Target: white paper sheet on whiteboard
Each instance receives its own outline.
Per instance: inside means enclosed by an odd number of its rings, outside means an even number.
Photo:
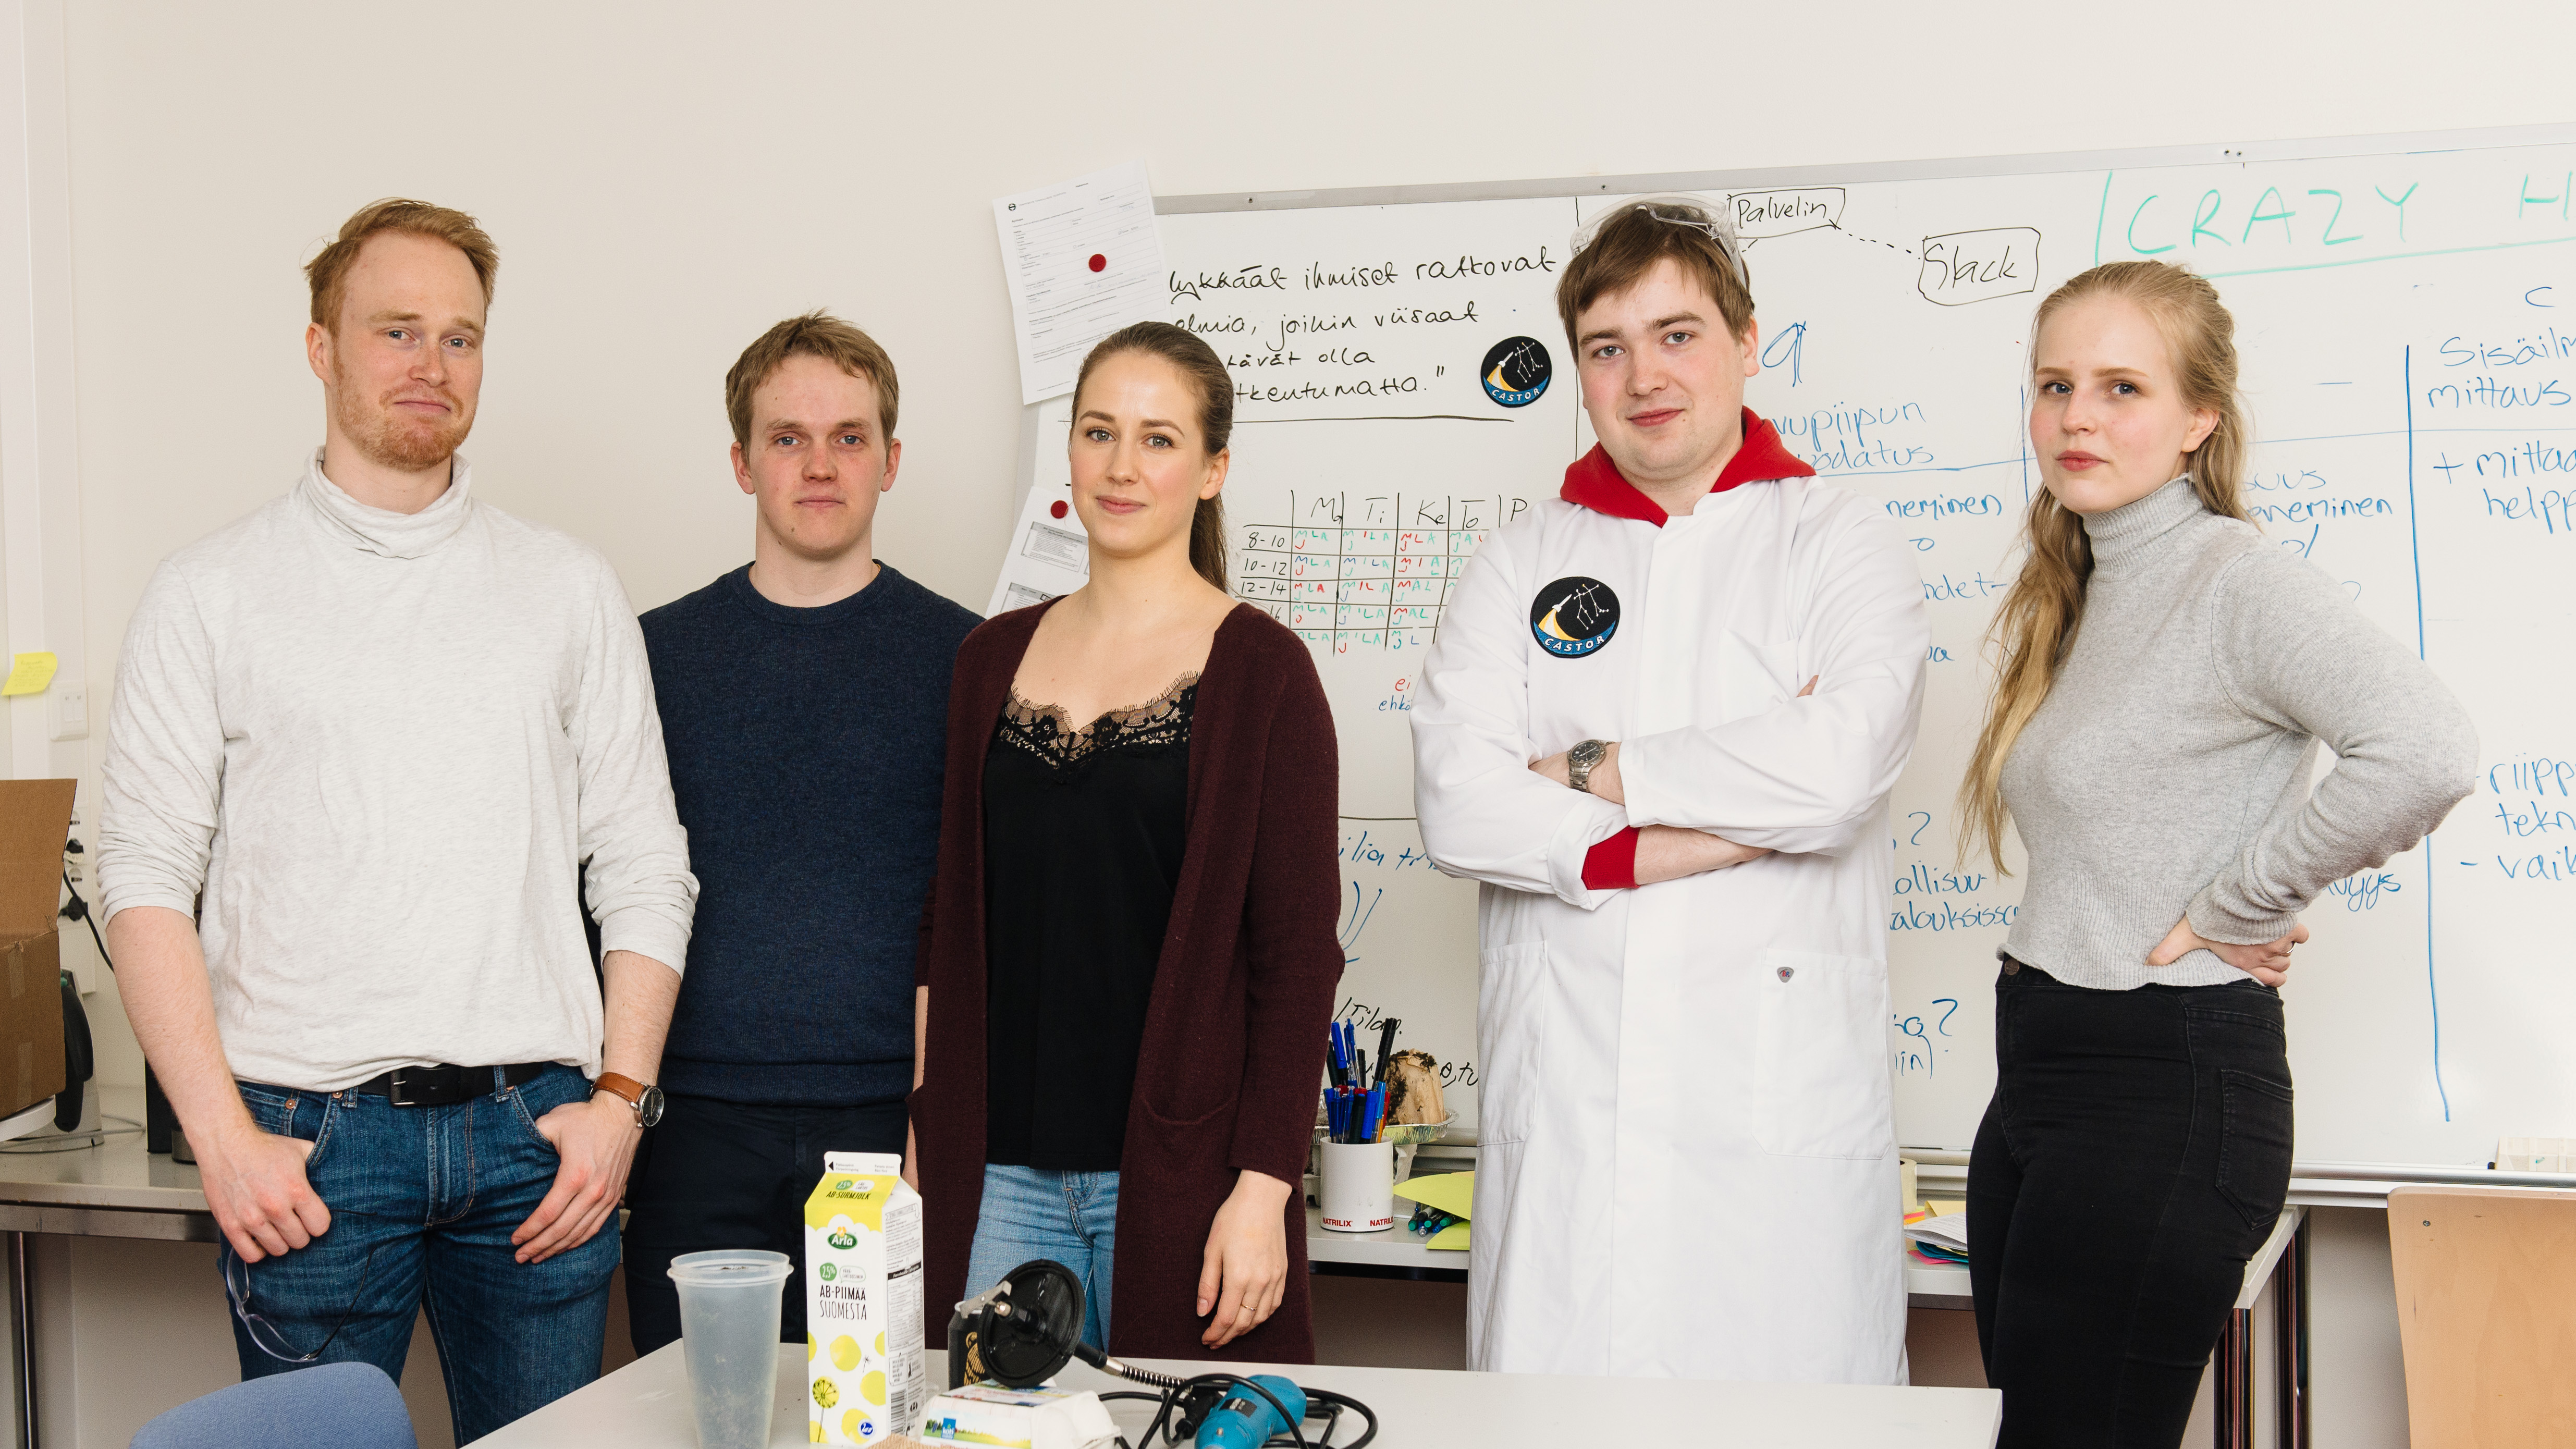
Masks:
[[[1024,405],[1071,392],[1081,362],[1093,343],[1123,326],[1157,316],[1163,309],[1164,264],[1145,165],[1139,161],[995,200],[994,209],[1010,293]]]
[[[1087,580],[1087,533],[1072,507],[1066,445],[1070,427],[1070,398],[1049,401],[1039,411],[1037,463],[1034,479],[1026,494],[985,613],[987,617],[1042,602],[1077,589]]]

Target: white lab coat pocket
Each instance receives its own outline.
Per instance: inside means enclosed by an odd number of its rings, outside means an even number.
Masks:
[[[1871,1159],[1893,1151],[1892,1094],[1886,1039],[1890,1015],[1885,965],[1870,959],[1785,950],[1763,950],[1755,954],[1760,1005],[1756,1057],[1760,1104],[1759,1137],[1765,1152],[1785,1156]]]
[[[1505,945],[1480,954],[1478,1138],[1485,1145],[1526,1141],[1543,1089],[1543,1058],[1546,1021],[1550,1015],[1550,962],[1545,941]]]

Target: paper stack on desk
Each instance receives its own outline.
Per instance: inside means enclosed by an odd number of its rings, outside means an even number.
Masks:
[[[1395,1196],[1420,1203],[1460,1220],[1432,1235],[1424,1246],[1436,1250],[1467,1251],[1470,1247],[1470,1225],[1468,1221],[1472,1204],[1474,1171],[1412,1177],[1395,1185],[1392,1192]]]
[[[1903,1230],[1905,1236],[1913,1243],[1916,1256],[1926,1262],[1963,1265],[1968,1261],[1967,1219],[1963,1203],[1927,1203],[1927,1210],[1907,1216]]]

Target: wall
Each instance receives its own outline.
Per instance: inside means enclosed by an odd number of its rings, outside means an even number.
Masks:
[[[826,304],[875,331],[905,375],[905,469],[882,517],[879,553],[934,587],[980,608],[1007,523],[1019,410],[989,202],[993,195],[1141,154],[1165,193],[1676,170],[2528,123],[2563,119],[2549,87],[2493,84],[2492,26],[2416,30],[2397,48],[2379,27],[2206,2],[2167,8],[2149,25],[2107,11],[2029,26],[2026,12],[1871,4],[1655,11],[1653,42],[1582,7],[1503,4],[1475,13],[1348,6],[1288,13],[1165,4],[1093,12],[1006,6],[968,27],[944,7],[451,5],[427,28],[409,11],[305,4],[244,11],[100,2],[71,8],[66,41],[80,457],[94,719],[103,716],[124,621],[157,559],[281,491],[319,435],[318,388],[301,359],[302,262],[358,203],[389,192],[432,197],[480,214],[504,249],[481,419],[469,449],[484,497],[601,545],[641,608],[672,599],[748,556],[749,507],[727,478],[720,376],[742,345],[778,316]],[[2537,57],[2576,44],[2576,11],[2531,5],[2513,53]],[[139,1080],[139,1059],[119,1021],[103,1031],[110,1080]]]
[[[672,599],[748,556],[749,507],[727,478],[720,376],[742,345],[777,317],[826,304],[875,331],[903,370],[905,469],[882,517],[879,553],[934,587],[980,608],[1008,519],[1018,427],[1015,370],[988,201],[995,195],[1141,154],[1167,194],[1659,171],[2537,123],[2564,119],[2556,91],[2500,72],[2576,47],[2576,11],[2543,3],[2486,8],[2480,25],[2420,27],[2390,4],[2314,24],[2307,9],[2197,1],[2141,13],[1859,4],[1653,8],[1650,29],[1605,23],[1603,8],[1503,2],[1478,8],[995,7],[968,23],[951,7],[453,4],[435,13],[306,3],[245,10],[100,1],[66,15],[75,348],[92,715],[103,720],[122,627],[156,560],[281,491],[319,435],[318,388],[301,359],[302,262],[358,203],[390,192],[435,198],[479,213],[504,248],[482,415],[470,448],[483,496],[605,548],[640,608]],[[107,1078],[139,1081],[140,1058],[102,992]]]
[[[1040,6],[455,4],[429,9],[282,2],[250,8],[87,1],[64,16],[82,549],[93,719],[103,719],[121,630],[156,560],[282,491],[319,435],[318,389],[301,360],[302,262],[355,205],[396,192],[475,210],[504,248],[482,418],[470,447],[482,496],[605,548],[640,608],[664,602],[748,557],[749,508],[726,477],[719,378],[742,344],[779,316],[825,304],[875,331],[903,369],[905,468],[882,518],[878,554],[970,606],[983,603],[1011,501],[1019,407],[990,197],[1140,155],[1166,194],[1827,163],[2564,121],[2564,94],[2544,69],[2576,50],[2576,8],[2547,2],[2481,6],[2476,23],[2424,24],[2421,8],[2383,3],[2338,8],[2185,0],[2150,11],[1853,2],[1744,6]],[[93,998],[106,1080],[139,1082],[140,1060],[109,991]],[[2388,1392],[2392,1319],[2350,1380],[2355,1394]],[[2394,1306],[2376,1286],[2356,1312],[2386,1321]],[[85,820],[100,744],[86,747]]]

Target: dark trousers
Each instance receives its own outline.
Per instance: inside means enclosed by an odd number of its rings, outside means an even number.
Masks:
[[[1969,1257],[1978,1327],[1988,1380],[2004,1397],[1999,1449],[2177,1446],[2201,1377],[2252,1254],[2267,1237],[2286,1198],[2292,1151],[2292,1094],[2280,997],[2257,983],[2106,991],[2067,986],[2033,967],[2008,962],[1996,985],[1998,1082],[1974,1144],[1968,1187]]]
[[[624,1264],[631,1335],[639,1356],[676,1341],[682,1336],[677,1294],[666,1270],[679,1254],[719,1248],[763,1249],[786,1253],[796,1266],[782,1293],[781,1343],[806,1339],[803,1258],[803,1205],[823,1173],[825,1152],[902,1153],[909,1112],[903,1101],[852,1107],[760,1106],[670,1094],[660,1123],[645,1134],[630,1178]]]

